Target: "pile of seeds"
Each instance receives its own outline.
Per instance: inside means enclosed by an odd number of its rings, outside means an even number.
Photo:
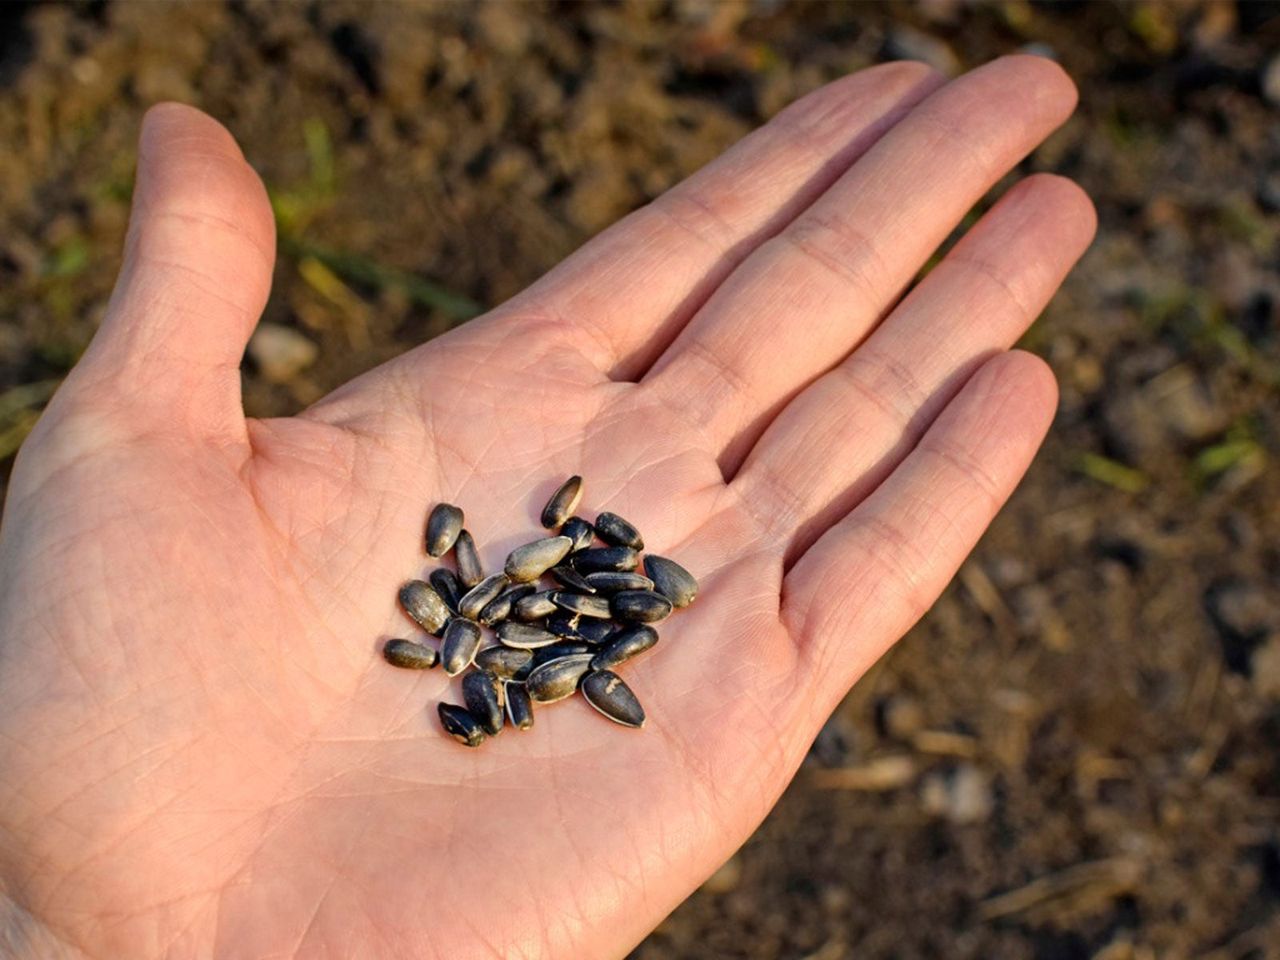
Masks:
[[[644,542],[637,528],[614,513],[601,513],[593,524],[573,514],[582,496],[582,477],[574,476],[561,485],[542,510],[541,523],[557,534],[518,547],[508,555],[503,572],[485,575],[473,538],[463,526],[463,510],[443,503],[431,510],[426,529],[426,550],[434,558],[454,552],[456,572],[442,567],[430,573],[429,582],[415,579],[401,586],[398,599],[405,612],[427,632],[442,639],[440,650],[414,640],[390,639],[384,647],[384,659],[399,668],[428,669],[442,663],[448,676],[462,675],[463,706],[441,702],[437,708],[444,731],[472,748],[501,731],[506,721],[524,731],[534,724],[533,704],[561,701],[579,691],[591,706],[616,723],[639,728],[646,718],[640,702],[614,669],[657,644],[659,635],[652,625],[695,600],[698,583],[680,564],[652,553],[643,557],[645,575],[638,573]],[[496,641],[485,646],[484,627],[494,629]]]

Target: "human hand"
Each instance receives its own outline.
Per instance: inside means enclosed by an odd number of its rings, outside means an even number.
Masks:
[[[1050,61],[1014,56],[946,84],[916,63],[873,68],[814,92],[673,191],[611,228],[515,300],[361,377],[293,419],[246,421],[240,406],[239,358],[268,294],[275,241],[263,188],[224,129],[189,107],[157,107],[145,123],[125,265],[99,333],[40,421],[15,466],[0,541],[0,911],[15,955],[118,957],[620,957],[750,835],[788,782],[821,724],[856,679],[932,604],[1026,468],[1054,413],[1055,384],[1042,361],[1010,350],[1093,236],[1092,206],[1075,185],[1048,175],[1024,179],[899,303],[900,293],[974,202],[1072,111],[1074,88]],[[379,641],[408,629],[393,600],[399,583],[423,572],[422,521],[438,500],[462,505],[488,569],[537,531],[536,513],[551,489],[572,472],[586,477],[585,509],[616,511],[639,525],[652,551],[677,558],[701,580],[699,601],[663,626],[659,649],[626,671],[650,718],[643,732],[624,731],[577,702],[539,711],[534,729],[465,750],[439,731],[433,704],[459,694],[439,670],[411,675],[382,663]]]

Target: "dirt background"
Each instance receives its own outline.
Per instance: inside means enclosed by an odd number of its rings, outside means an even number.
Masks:
[[[920,56],[952,72],[1027,46],[1060,60],[1082,86],[1081,112],[1026,165],[1078,178],[1100,208],[1100,238],[1026,342],[1052,362],[1063,387],[1058,422],[1031,475],[933,613],[858,686],[825,728],[792,789],[748,845],[634,952],[635,958],[1241,958],[1280,957],[1280,501],[1277,387],[1280,383],[1280,7],[1277,3],[888,5],[685,2],[637,5],[92,4],[0,7],[0,446],[5,471],[51,390],[92,336],[119,261],[140,115],[151,101],[172,97],[201,105],[229,125],[272,190],[282,241],[274,293],[244,371],[250,413],[287,414],[361,371],[509,296],[614,219],[673,184],[792,99],[829,79],[886,58]]]

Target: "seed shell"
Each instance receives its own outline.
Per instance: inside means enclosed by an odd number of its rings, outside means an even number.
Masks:
[[[671,601],[675,608],[687,607],[696,598],[699,586],[697,580],[681,565],[667,558],[653,554],[647,554],[644,560],[645,570],[654,583],[654,589]]]
[[[586,575],[585,581],[601,594],[610,595],[625,590],[653,590],[654,582],[649,578],[639,573],[628,571],[602,571]]]
[[[446,674],[451,677],[458,675],[472,662],[477,654],[481,640],[481,632],[479,626],[471,620],[461,617],[455,617],[449,624],[445,631],[441,648],[441,659]]]
[[[443,626],[449,615],[449,610],[443,599],[427,582],[420,580],[413,580],[404,584],[399,590],[399,601],[404,611],[428,633],[433,633]]]
[[[469,747],[479,746],[485,739],[485,733],[477,720],[463,707],[442,702],[438,706],[438,713],[441,724],[445,731],[457,741]]]
[[[532,669],[536,669],[545,663],[573,655],[590,654],[593,649],[591,645],[583,642],[562,640],[548,646],[541,648],[533,653]]]
[[[459,534],[454,547],[454,552],[458,578],[465,587],[472,588],[484,578],[483,569],[473,536],[464,528]]]
[[[658,642],[659,636],[656,630],[646,624],[621,630],[592,660],[591,667],[594,671],[611,670],[654,646]]]
[[[459,602],[459,613],[464,617],[474,620],[478,618],[481,612],[490,602],[498,597],[508,584],[507,578],[502,574],[495,574],[485,578],[466,593]]]
[[[510,587],[484,607],[479,615],[479,621],[482,625],[491,627],[500,622],[509,618],[517,601],[534,592],[535,588],[532,584],[518,584]]]
[[[458,603],[464,591],[461,583],[454,572],[446,568],[439,568],[432,571],[428,579],[431,585],[441,597],[451,612],[456,614],[458,610]]]
[[[576,629],[576,639],[598,645],[611,638],[617,629],[612,621],[587,617],[578,618]]]
[[[527,582],[535,580],[568,555],[572,542],[568,537],[557,536],[537,540],[514,549],[507,558],[504,569],[507,576],[512,582]]]
[[[533,625],[520,623],[513,621],[507,621],[500,624],[497,629],[497,635],[501,643],[510,647],[528,650],[544,647],[556,642],[557,636],[549,631]]]
[[[632,524],[616,514],[609,512],[599,514],[594,524],[597,536],[606,543],[613,546],[633,548],[638,551],[644,549],[644,542],[637,528]]]
[[[575,613],[562,609],[558,609],[553,613],[545,618],[545,628],[556,636],[574,639],[579,638],[580,617]]]
[[[582,477],[575,475],[564,482],[551,497],[543,508],[540,519],[543,526],[552,529],[559,527],[569,518],[580,501],[582,493]]]
[[[529,594],[516,602],[513,612],[513,618],[520,621],[528,622],[544,618],[555,612],[559,609],[551,599],[552,591],[547,590]]]
[[[532,666],[534,654],[531,650],[495,645],[481,650],[476,654],[475,663],[479,669],[484,670],[505,681],[520,681],[524,680]]]
[[[495,736],[501,731],[503,725],[504,711],[502,683],[492,674],[480,670],[468,674],[463,678],[462,687],[464,702],[468,710],[488,735]]]
[[[570,696],[576,691],[579,681],[588,671],[592,655],[584,653],[566,656],[543,664],[532,671],[525,682],[526,689],[531,699],[536,702],[549,703],[564,699]]]
[[[664,619],[672,612],[673,606],[669,599],[653,591],[624,591],[614,595],[610,600],[612,615],[617,619],[642,622],[656,622]]]
[[[588,617],[607,619],[612,616],[609,600],[605,597],[585,595],[562,591],[552,593],[552,601],[563,609]]]
[[[608,670],[590,672],[582,682],[582,690],[584,698],[589,704],[606,717],[622,725],[638,728],[643,726],[645,719],[644,710],[632,691],[620,677]]]
[[[520,683],[508,683],[506,691],[506,708],[508,718],[513,726],[520,730],[528,730],[534,725],[532,702],[524,685]]]
[[[433,647],[403,639],[391,639],[383,646],[383,657],[394,666],[410,669],[429,669],[438,665],[440,659],[439,654]]]
[[[441,557],[453,547],[461,531],[464,517],[462,509],[447,503],[440,503],[432,510],[427,522],[425,541],[428,554],[433,557]]]
[[[596,572],[609,571],[631,571],[637,567],[639,560],[638,553],[631,547],[611,547],[591,548],[573,554],[572,563],[577,572],[584,575]]]
[[[588,520],[574,515],[567,520],[559,530],[560,535],[569,537],[574,542],[570,552],[576,552],[590,547],[595,537],[595,530]]]
[[[582,575],[571,566],[566,563],[555,566],[549,571],[552,577],[561,585],[572,591],[587,594],[593,594],[597,591]]]

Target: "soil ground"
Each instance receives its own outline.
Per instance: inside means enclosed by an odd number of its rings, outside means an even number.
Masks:
[[[1100,208],[1100,238],[1025,343],[1049,359],[1062,383],[1061,413],[1033,472],[935,610],[857,687],[827,725],[790,792],[748,845],[634,952],[639,960],[698,958],[1280,958],[1280,493],[1277,388],[1280,384],[1280,7],[1275,3],[801,4],[761,1],[613,5],[87,4],[0,6],[0,451],[6,470],[46,396],[92,336],[119,261],[140,115],[150,102],[171,97],[195,103],[227,122],[270,187],[279,216],[282,254],[262,336],[244,367],[247,408],[256,415],[290,413],[356,374],[517,291],[598,230],[686,175],[800,93],[878,60],[915,55],[954,71],[1027,46],[1060,60],[1082,86],[1081,112],[1024,166],[1076,177]]]

